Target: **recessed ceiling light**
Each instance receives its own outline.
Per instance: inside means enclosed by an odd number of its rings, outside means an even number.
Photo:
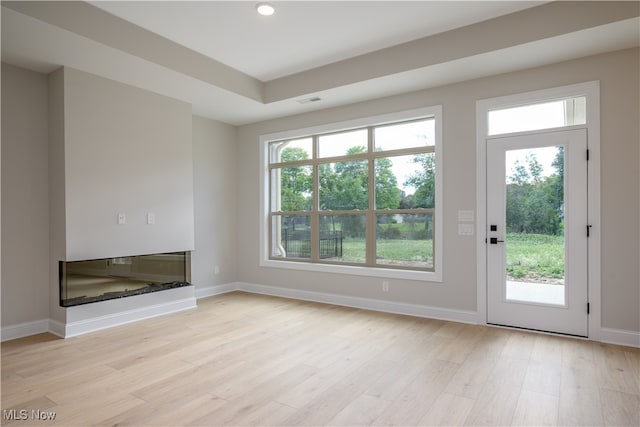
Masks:
[[[269,4],[265,3],[260,3],[256,5],[256,10],[257,10],[259,14],[266,16],[270,16],[274,14],[275,10],[273,6]]]

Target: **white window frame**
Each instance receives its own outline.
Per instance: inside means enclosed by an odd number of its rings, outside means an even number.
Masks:
[[[586,97],[586,124],[560,127],[555,129],[587,129],[590,158],[588,173],[588,199],[587,212],[590,228],[588,256],[588,299],[590,304],[589,327],[589,338],[597,340],[601,339],[601,243],[600,210],[600,84],[598,80],[571,85],[481,100],[476,101],[476,169],[477,219],[478,223],[477,246],[477,295],[478,323],[487,324],[487,279],[486,230],[486,199],[487,195],[486,184],[486,139],[494,137],[514,136],[550,131],[548,129],[493,135],[488,135],[488,111],[523,106],[584,96]]]
[[[260,165],[259,184],[260,204],[259,215],[260,255],[259,265],[262,267],[365,276],[434,282],[442,282],[443,259],[443,191],[442,118],[442,106],[438,105],[399,112],[299,129],[290,130],[269,134],[261,135],[259,139],[260,149]],[[269,198],[270,194],[269,181],[269,142],[287,139],[297,139],[310,135],[342,131],[358,128],[419,119],[431,116],[435,122],[435,166],[436,170],[435,189],[434,228],[433,232],[434,244],[434,271],[426,271],[399,269],[388,267],[375,267],[302,262],[283,260],[274,260],[269,258]]]

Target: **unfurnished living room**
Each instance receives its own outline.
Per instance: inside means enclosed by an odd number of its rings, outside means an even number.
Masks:
[[[639,426],[640,414],[640,1],[1,1],[1,425],[124,426],[463,426]]]

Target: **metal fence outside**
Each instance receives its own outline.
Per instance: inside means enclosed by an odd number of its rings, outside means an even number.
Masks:
[[[287,257],[306,258],[311,258],[311,242],[309,230],[296,230],[284,229],[282,232],[282,244],[285,250]],[[330,232],[321,232],[320,237],[320,258],[323,259],[337,257],[342,257],[343,249],[343,236],[342,231],[334,231]]]

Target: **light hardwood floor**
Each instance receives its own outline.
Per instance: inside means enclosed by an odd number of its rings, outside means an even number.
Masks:
[[[568,338],[375,312],[236,292],[198,301],[199,308],[65,340],[46,334],[2,343],[2,393],[3,425],[166,425],[345,425],[640,425],[640,350]],[[55,414],[55,421],[32,421],[32,410]],[[28,421],[7,420],[25,413]]]

